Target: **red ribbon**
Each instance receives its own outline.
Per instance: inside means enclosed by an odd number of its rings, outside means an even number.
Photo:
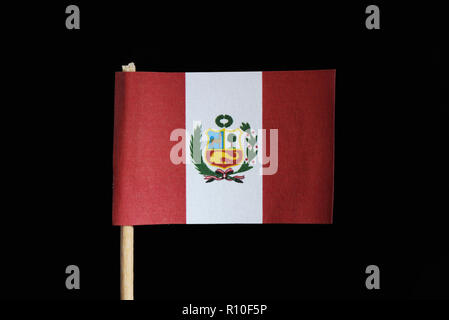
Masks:
[[[230,177],[229,175],[233,173],[234,172],[232,168],[230,168],[225,171],[221,170],[222,169],[218,169],[214,172],[221,174],[221,176],[220,177],[214,176],[205,176],[204,179],[207,180],[211,179],[218,180],[226,180],[231,181],[234,179],[232,178],[239,179],[244,179],[244,176],[238,176]]]

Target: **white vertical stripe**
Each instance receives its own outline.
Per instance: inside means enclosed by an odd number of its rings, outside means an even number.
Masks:
[[[186,73],[186,129],[190,135],[193,131],[194,120],[202,122],[203,138],[205,137],[207,128],[218,129],[214,119],[219,115],[226,114],[231,116],[235,122],[229,129],[239,128],[242,122],[248,122],[255,131],[262,128],[262,72],[228,72],[224,73]],[[186,220],[188,224],[219,223],[262,223],[263,219],[262,190],[262,177],[260,173],[260,163],[258,162],[252,170],[242,173],[245,177],[242,184],[224,180],[207,183],[191,163],[186,165]],[[215,167],[208,166],[215,171]],[[235,171],[240,167],[233,167]],[[189,135],[187,140],[191,140]],[[205,148],[203,144],[203,152]]]

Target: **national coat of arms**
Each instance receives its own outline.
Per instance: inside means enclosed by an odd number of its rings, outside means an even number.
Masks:
[[[204,176],[206,183],[222,180],[234,181],[238,183],[243,183],[244,175],[239,174],[252,169],[255,162],[255,158],[258,152],[257,139],[256,131],[250,127],[249,123],[242,123],[239,128],[232,129],[228,129],[233,123],[232,117],[228,115],[218,115],[215,120],[216,125],[222,129],[208,129],[206,132],[206,141],[204,152],[201,145],[202,139],[202,130],[201,126],[196,126],[190,140],[190,151],[193,164],[200,174]],[[202,161],[204,156],[206,162]]]

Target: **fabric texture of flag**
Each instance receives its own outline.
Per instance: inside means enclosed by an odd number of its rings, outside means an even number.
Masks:
[[[333,199],[335,70],[310,70],[302,71],[188,73],[116,72],[115,94],[113,221],[114,225],[254,223],[332,223]]]

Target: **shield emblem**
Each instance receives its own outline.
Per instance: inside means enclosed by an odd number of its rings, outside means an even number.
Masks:
[[[217,130],[209,129],[207,132],[207,140],[208,138],[205,154],[205,158],[208,164],[225,169],[231,167],[239,165],[243,162],[243,154],[244,156],[242,141],[241,142],[243,131],[239,128],[232,130],[225,129]]]

